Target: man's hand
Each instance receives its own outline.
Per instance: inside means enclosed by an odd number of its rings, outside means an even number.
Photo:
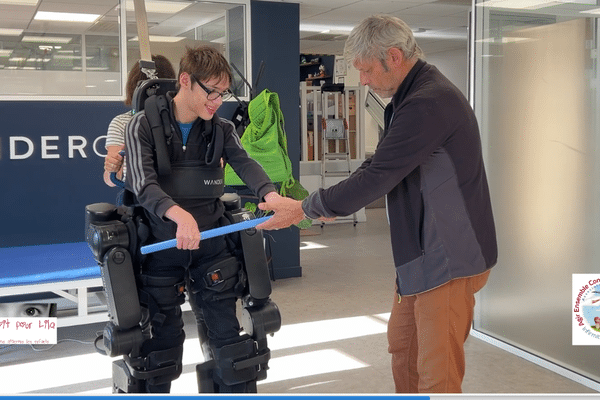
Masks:
[[[273,230],[285,228],[298,223],[304,219],[304,215],[301,202],[293,199],[281,196],[274,192],[270,192],[265,198],[266,202],[258,204],[258,208],[265,211],[274,211],[274,215],[268,220],[256,226],[257,229]]]
[[[200,238],[201,240],[199,229],[196,221],[192,215],[177,205],[174,205],[165,212],[165,217],[177,223],[177,227],[176,236],[178,249],[187,250],[194,250],[199,248]]]

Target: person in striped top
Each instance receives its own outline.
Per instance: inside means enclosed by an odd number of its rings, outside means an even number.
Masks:
[[[114,187],[115,185],[110,179],[110,175],[113,171],[117,173],[117,178],[121,180],[125,180],[126,167],[123,156],[119,154],[124,149],[125,143],[124,139],[125,127],[132,117],[132,109],[114,117],[108,127],[105,147],[107,151],[107,155],[104,164],[104,182],[109,186]],[[137,62],[129,72],[126,87],[126,98],[124,102],[125,106],[131,106],[134,92],[139,82],[147,79]],[[173,67],[170,61],[165,57],[161,55],[153,55],[152,59],[155,63],[157,78],[175,79],[176,75]]]

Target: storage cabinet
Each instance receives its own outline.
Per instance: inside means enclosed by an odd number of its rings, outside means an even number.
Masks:
[[[332,83],[335,63],[335,56],[302,54],[300,56],[300,80],[307,83],[310,86],[320,86],[322,80],[326,83]],[[322,65],[324,69],[323,72],[319,69]]]
[[[364,105],[365,91],[364,87],[347,86],[344,93],[328,97],[327,114],[326,118],[340,118],[347,115],[348,131],[348,141],[350,149],[350,159],[356,160],[365,158],[364,132],[365,126],[365,109]],[[305,82],[300,82],[301,108],[301,161],[321,161],[323,152],[322,146],[323,140],[323,132],[322,121],[324,108],[321,103],[322,95],[320,86],[312,86]],[[333,140],[327,140],[328,152],[345,152],[345,142]]]

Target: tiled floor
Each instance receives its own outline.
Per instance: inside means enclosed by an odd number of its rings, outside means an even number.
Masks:
[[[272,298],[282,313],[282,329],[269,339],[272,356],[267,380],[259,382],[259,393],[293,394],[328,393],[346,394],[393,393],[394,389],[389,366],[391,356],[387,353],[386,322],[393,298],[394,276],[386,217],[384,209],[368,209],[367,223],[326,225],[323,229],[315,226],[301,236],[303,277],[274,281]],[[104,324],[96,324],[59,329],[60,343],[47,351],[35,351],[28,347],[0,347],[0,394],[24,393],[107,394],[111,392],[110,365],[113,360],[95,352],[91,343]],[[463,388],[464,393],[596,393],[590,389],[470,336],[466,344],[467,370]],[[184,312],[187,325],[183,375],[173,384],[172,393],[192,394],[197,391],[194,365],[202,358],[191,312]]]

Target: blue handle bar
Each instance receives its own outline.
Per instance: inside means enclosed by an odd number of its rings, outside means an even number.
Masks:
[[[201,240],[207,239],[231,233],[247,229],[253,228],[257,225],[268,220],[272,216],[267,216],[259,218],[244,221],[221,227],[208,230],[201,232]],[[147,254],[167,249],[176,247],[177,243],[177,238],[141,247],[141,254]]]
[[[110,181],[117,186],[121,188],[125,188],[125,182],[117,178],[117,173],[115,172],[111,172],[109,176],[110,176]]]
[[[117,173],[115,172],[111,172],[109,175],[110,181],[117,186],[121,188],[125,188],[125,182],[117,178]],[[122,149],[119,153],[120,155],[124,157],[125,155],[125,153]]]

